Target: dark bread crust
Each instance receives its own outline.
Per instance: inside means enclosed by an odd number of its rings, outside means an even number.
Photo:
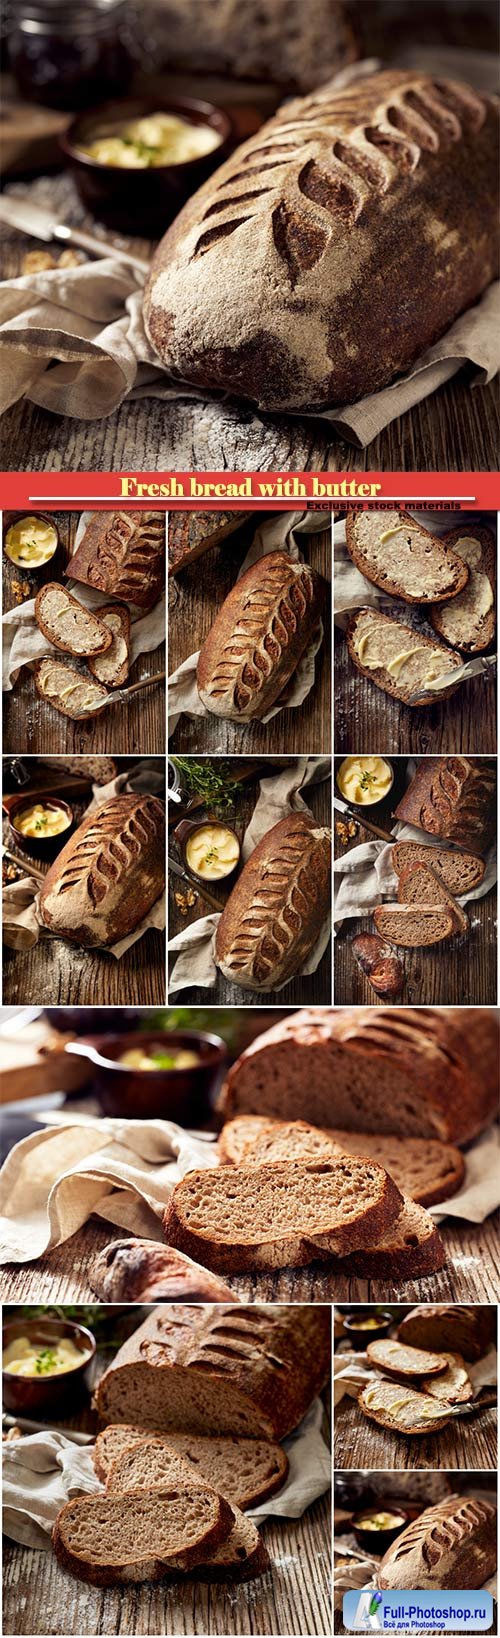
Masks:
[[[444,1267],[447,1260],[444,1245],[438,1230],[425,1208],[406,1200],[400,1217],[383,1238],[381,1245],[355,1251],[335,1263],[339,1272],[357,1275],[362,1278],[386,1278],[401,1281],[424,1277]]]
[[[108,629],[103,623],[98,612],[88,609],[69,593],[67,589],[56,582],[47,582],[40,589],[35,600],[35,620],[42,633],[58,651],[72,654],[79,658],[85,658],[85,651],[61,640],[59,633],[54,634],[54,628],[48,625],[43,613],[43,608],[47,593],[56,590],[64,595],[68,607],[80,611],[86,618],[91,626],[95,627],[100,646],[95,645],[88,652],[93,654],[106,652],[111,646],[112,636]]]
[[[233,1302],[237,1300],[230,1289],[208,1271],[175,1249],[149,1240],[131,1238],[113,1241],[96,1256],[89,1271],[91,1287],[104,1302],[114,1303],[123,1301],[147,1303],[172,1301],[213,1302]]]
[[[162,803],[154,796],[119,795],[109,799],[88,815],[59,854],[46,876],[40,895],[39,904],[41,919],[53,932],[87,946],[108,946],[129,935],[143,919],[161,894],[165,880],[165,815]]]
[[[268,553],[250,566],[232,588],[222,605],[200,652],[197,667],[197,684],[200,698],[210,712],[226,719],[238,721],[260,720],[282,695],[317,629],[325,593],[325,583],[306,563],[299,563],[283,550]]]
[[[131,623],[129,609],[124,605],[113,603],[100,608],[100,617],[106,625],[105,615],[112,613],[118,620],[121,634],[126,644],[126,654],[124,660],[112,677],[106,677],[105,686],[111,689],[121,687],[126,681],[130,666],[130,637]],[[90,671],[99,681],[99,660],[89,659],[87,663]],[[108,627],[111,638],[111,647],[114,639],[112,629]]]
[[[453,1496],[425,1510],[398,1537],[381,1560],[377,1580],[380,1588],[433,1588],[445,1590],[451,1588],[473,1589],[483,1587],[496,1569],[496,1538],[497,1524],[495,1507],[486,1500]]]
[[[405,878],[409,879],[413,872],[408,871],[401,874],[399,890],[402,902],[396,903],[383,903],[374,908],[373,917],[377,930],[391,943],[402,948],[426,948],[456,935],[459,929],[457,921],[451,908],[443,902],[444,892],[440,887],[433,905],[418,905],[414,908],[404,902],[405,888]]]
[[[181,510],[168,514],[168,573],[169,577],[180,572],[241,527],[253,514],[249,512],[185,512]]]
[[[410,594],[405,587],[404,580],[391,580],[385,575],[376,575],[371,565],[366,563],[365,551],[357,539],[357,530],[361,513],[348,513],[346,521],[346,542],[349,553],[354,563],[365,578],[386,592],[402,599],[410,605],[433,603],[432,595],[421,592],[418,596]],[[410,525],[412,534],[417,533],[436,548],[440,556],[449,558],[450,572],[454,572],[454,580],[448,591],[442,593],[440,602],[452,599],[466,586],[468,578],[468,568],[458,556],[454,557],[450,548],[451,544],[447,536],[445,541],[435,536],[421,525],[417,526],[415,520],[407,510],[398,508],[398,517],[402,526]],[[385,519],[386,528],[388,523],[387,515],[383,512],[379,514],[382,531]]]
[[[415,1307],[403,1318],[398,1328],[398,1339],[414,1346],[458,1351],[466,1361],[475,1362],[483,1356],[496,1338],[496,1308],[487,1305],[427,1304]]]
[[[295,976],[317,943],[329,913],[331,902],[331,832],[308,814],[291,813],[277,823],[257,845],[246,863],[226,903],[217,927],[215,939],[215,960],[226,978],[245,989],[269,992]]]
[[[98,1586],[108,1586],[124,1582],[156,1581],[176,1573],[179,1568],[188,1572],[226,1541],[232,1527],[233,1517],[231,1508],[224,1498],[217,1496],[210,1486],[202,1486],[198,1480],[189,1479],[174,1481],[174,1488],[179,1491],[179,1507],[182,1515],[182,1503],[183,1491],[195,1495],[201,1489],[210,1494],[218,1504],[217,1516],[212,1524],[206,1527],[196,1544],[189,1548],[179,1548],[170,1556],[151,1555],[146,1552],[134,1562],[121,1566],[114,1564],[104,1565],[82,1558],[67,1545],[64,1535],[69,1515],[78,1509],[91,1512],[92,1502],[100,1504],[106,1499],[112,1504],[118,1501],[118,1496],[79,1496],[66,1503],[57,1516],[52,1533],[52,1543],[55,1554],[62,1566],[77,1578]],[[164,1485],[147,1493],[160,1502],[162,1493],[168,1494],[173,1488],[167,1480]],[[121,1493],[122,1502],[135,1498],[139,1502],[146,1492],[139,1489]]]
[[[155,253],[144,301],[145,330],[164,364],[178,379],[236,394],[267,410],[310,410],[349,403],[386,385],[438,339],[496,276],[497,110],[494,101],[457,82],[396,69],[365,77],[340,91],[333,82],[304,99],[287,104],[235,153],[184,207]],[[437,218],[444,228],[433,232]]]
[[[408,693],[415,693],[415,689],[398,687],[390,673],[385,667],[378,667],[376,671],[365,667],[357,654],[355,644],[359,619],[368,612],[380,622],[392,628],[397,624],[402,634],[401,640],[409,643],[418,642],[418,646],[428,647],[432,652],[438,645],[433,640],[409,627],[386,616],[379,610],[369,610],[361,608],[349,617],[346,629],[346,640],[350,658],[358,671],[378,688],[405,704],[409,705]],[[441,700],[449,698],[456,692],[458,684],[452,684],[435,696],[429,693],[414,701],[414,708],[435,705],[437,696]],[[463,662],[459,654],[449,647],[446,652],[450,670],[460,667]]]
[[[393,868],[398,876],[411,862],[421,861],[430,866],[439,878],[452,891],[450,884],[446,879],[447,875],[452,869],[456,870],[460,868],[460,862],[463,857],[468,877],[460,891],[464,893],[480,885],[485,873],[485,862],[472,854],[459,852],[452,849],[440,849],[428,843],[404,842],[395,843],[392,849],[391,862]]]
[[[69,561],[65,572],[69,578],[89,584],[104,592],[146,609],[150,608],[157,602],[164,587],[165,571],[165,517],[163,513],[145,512],[94,513],[75,554]]]
[[[492,531],[484,526],[474,525],[455,529],[448,532],[441,540],[453,550],[455,543],[465,537],[479,540],[482,548],[482,563],[491,586],[494,600],[492,607],[483,618],[482,632],[480,640],[462,640],[455,645],[464,653],[476,654],[485,651],[494,640],[496,625],[495,599],[496,595],[496,544]],[[450,641],[443,629],[443,621],[440,612],[440,603],[432,607],[429,616],[431,623],[436,631],[446,641]]]
[[[495,823],[496,767],[494,760],[489,758],[476,759],[460,755],[444,757],[423,757],[411,782],[395,811],[396,818],[415,825],[431,835],[442,837],[483,857],[494,835]]]

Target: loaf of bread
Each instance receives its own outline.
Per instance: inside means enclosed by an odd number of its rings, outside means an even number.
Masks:
[[[106,687],[83,672],[55,658],[48,657],[36,661],[33,668],[35,687],[41,698],[61,713],[75,720],[85,720],[95,715],[103,706],[108,698],[108,691]]]
[[[304,0],[259,0],[258,7],[242,7],[241,0],[213,0],[204,6],[201,18],[199,0],[153,0],[154,34],[161,55],[163,45],[167,70],[180,70],[188,74],[199,73],[270,81],[291,90],[310,89],[336,73],[357,55],[352,27],[345,6],[337,0],[309,0],[305,11]]]
[[[35,600],[35,617],[38,627],[53,646],[62,651],[73,655],[86,657],[102,653],[111,647],[112,638],[108,628],[100,617],[84,606],[57,582],[49,582],[40,589]]]
[[[235,1297],[229,1288],[208,1271],[175,1249],[152,1240],[135,1238],[113,1241],[97,1254],[89,1270],[89,1280],[93,1290],[103,1302],[149,1303],[162,1301],[221,1302],[234,1301]]]
[[[498,1115],[499,1024],[492,1008],[314,1008],[294,1013],[258,1037],[233,1065],[222,1089],[220,1104],[225,1120],[239,1114],[255,1114],[290,1120],[304,1117],[317,1126],[438,1139],[461,1143],[471,1140]]]
[[[493,759],[483,758],[476,759],[455,755],[446,757],[424,757],[420,759],[416,772],[395,811],[396,818],[419,827],[430,834],[455,842],[458,846],[469,849],[475,854],[484,855],[494,835],[495,819],[496,770]]]
[[[243,989],[270,992],[296,975],[317,943],[330,909],[331,832],[308,815],[294,812],[277,823],[254,849],[231,893],[218,923],[215,941],[215,960],[226,978]]]
[[[331,84],[304,100],[288,103],[220,168],[180,213],[155,254],[145,296],[145,323],[150,340],[170,374],[204,388],[222,388],[271,411],[307,411],[349,403],[389,383],[445,332],[458,314],[470,306],[496,275],[497,113],[495,100],[456,82],[397,69],[363,77],[343,90]]]
[[[471,525],[450,531],[444,538],[443,545],[461,559],[468,569],[468,580],[463,590],[445,607],[442,603],[432,608],[430,616],[433,627],[444,640],[465,653],[474,654],[485,650],[493,641],[495,633],[496,546],[492,531],[479,525]]]
[[[462,658],[457,652],[434,641],[413,628],[387,616],[377,609],[361,608],[349,617],[346,632],[346,638],[349,655],[357,670],[385,692],[404,703],[415,706],[434,705],[437,695],[425,692],[429,685],[462,665]],[[439,691],[439,699],[450,697],[458,685],[451,682]]]
[[[348,514],[346,522],[346,543],[351,558],[364,577],[387,593],[398,597],[411,604],[425,604],[456,597],[466,587],[470,572],[463,556],[453,553],[450,547],[414,520],[409,512],[402,509],[386,512],[371,510]]]
[[[496,1334],[496,1308],[485,1305],[471,1305],[451,1304],[429,1304],[413,1308],[400,1322],[398,1330],[398,1339],[417,1347],[456,1351],[468,1361],[475,1362],[483,1356],[494,1341]]]
[[[437,903],[443,903],[451,915],[454,923],[454,932],[461,933],[469,931],[470,925],[468,917],[453,895],[449,891],[442,880],[427,862],[420,860],[408,864],[401,872],[398,885],[398,901],[403,905],[412,905],[418,908],[420,914],[423,906],[430,906]]]
[[[208,551],[237,530],[253,515],[249,512],[240,511],[224,512],[195,512],[179,510],[168,514],[168,576],[174,575],[198,559]]]
[[[163,804],[154,796],[119,795],[111,798],[86,817],[61,851],[47,874],[40,894],[39,907],[42,921],[53,932],[88,947],[112,945],[133,932],[162,893],[165,880],[165,819]]]
[[[107,605],[100,609],[100,620],[108,629],[112,642],[105,652],[88,661],[89,669],[95,677],[109,688],[113,689],[123,686],[127,678],[129,669],[130,618],[129,609],[123,605]]]
[[[97,1409],[102,1422],[133,1422],[154,1430],[209,1434],[236,1434],[254,1438],[282,1439],[299,1424],[310,1404],[328,1380],[331,1355],[331,1311],[329,1305],[269,1306],[197,1306],[190,1304],[157,1308],[122,1347],[98,1384],[96,1398]]]
[[[413,907],[405,904],[381,904],[374,909],[373,918],[378,932],[390,943],[403,948],[425,948],[441,942],[457,934],[458,926],[451,909],[439,900],[444,896],[437,892],[434,904]],[[404,876],[399,884],[404,893]]]
[[[394,844],[391,855],[391,864],[398,877],[414,863],[423,863],[429,866],[444,885],[452,894],[459,897],[471,891],[481,883],[485,870],[485,863],[472,854],[450,848],[437,848],[428,843],[401,841]]]
[[[38,761],[55,772],[68,773],[75,775],[79,775],[84,779],[89,779],[99,785],[104,785],[115,779],[118,771],[117,763],[112,758],[105,756],[89,756],[85,755],[65,756],[44,756],[38,757]]]
[[[310,567],[291,558],[285,551],[275,551],[257,560],[236,583],[222,605],[199,655],[197,670],[197,682],[200,698],[208,710],[217,716],[236,721],[261,720],[283,693],[318,626],[325,584]]]
[[[403,991],[405,974],[401,961],[390,948],[376,933],[360,933],[351,940],[351,948],[354,959],[360,970],[376,994],[388,1002],[397,1000]]]
[[[115,596],[144,609],[149,609],[157,602],[164,588],[165,566],[165,514],[156,512],[99,512],[93,514],[80,543],[68,564],[66,572],[71,579],[88,584],[107,594]]]
[[[231,1165],[260,1165],[275,1161],[328,1157],[341,1153],[370,1157],[383,1167],[393,1179],[402,1194],[423,1205],[436,1204],[456,1193],[465,1175],[465,1164],[459,1148],[430,1139],[407,1138],[369,1133],[352,1133],[337,1128],[326,1130],[302,1121],[281,1121],[250,1115],[226,1122],[218,1141],[218,1154],[221,1163]]]
[[[385,1589],[480,1589],[489,1579],[496,1569],[496,1510],[489,1501],[453,1496],[425,1510],[396,1539],[382,1558],[377,1578],[378,1586]]]

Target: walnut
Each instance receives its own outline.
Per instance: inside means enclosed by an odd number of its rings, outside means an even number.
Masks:
[[[175,901],[181,915],[187,915],[189,910],[196,904],[198,895],[192,888],[185,891],[177,889],[174,894]]]
[[[335,833],[340,845],[344,847],[348,845],[349,840],[353,839],[358,833],[359,828],[358,824],[353,818],[346,820],[340,819],[335,821]]]
[[[76,250],[68,248],[62,251],[57,264],[61,268],[69,268],[81,265],[81,258]]]
[[[25,253],[21,265],[21,273],[25,275],[53,269],[56,265],[53,255],[48,251],[36,250]]]

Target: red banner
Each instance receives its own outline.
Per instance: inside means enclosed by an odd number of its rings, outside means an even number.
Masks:
[[[500,473],[372,473],[295,473],[269,472],[249,473],[227,472],[215,473],[93,473],[85,472],[1,473],[1,506],[11,509],[116,509],[117,504],[171,510],[182,508],[197,510],[252,508],[265,510],[310,508],[347,509],[372,505],[378,508],[400,504],[437,509],[497,510],[500,506]]]

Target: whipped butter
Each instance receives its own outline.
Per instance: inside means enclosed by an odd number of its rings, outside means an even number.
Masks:
[[[388,792],[392,783],[392,770],[388,762],[380,756],[351,756],[344,759],[338,771],[337,780],[338,787],[345,799],[358,805],[369,805],[379,802]]]
[[[23,835],[32,838],[52,837],[59,834],[70,826],[71,820],[68,814],[61,808],[45,806],[41,803],[37,803],[24,809],[15,815],[12,822],[14,829]]]
[[[240,849],[238,840],[233,831],[220,823],[210,822],[199,827],[188,837],[185,849],[186,861],[191,870],[202,879],[217,880],[225,877],[233,871],[239,859]]]
[[[21,567],[36,568],[50,560],[56,550],[58,539],[56,528],[43,518],[27,515],[11,525],[7,531],[5,542],[5,553],[10,560]]]
[[[206,123],[194,124],[172,113],[156,112],[131,121],[106,134],[97,135],[93,141],[80,147],[80,151],[98,163],[116,168],[144,169],[189,162],[209,153],[221,144],[222,139],[220,133]]]
[[[408,632],[396,623],[391,628],[388,623],[382,627],[376,623],[366,625],[358,641],[357,650],[359,661],[366,670],[384,670],[396,681],[406,686],[423,686],[452,670],[452,656],[441,647],[432,648],[418,641],[417,634],[412,645],[408,644]],[[425,654],[425,663],[420,659]]]
[[[71,1338],[61,1337],[53,1342],[31,1341],[29,1337],[22,1335],[10,1342],[4,1351],[2,1360],[3,1370],[12,1375],[25,1378],[37,1378],[60,1375],[80,1365],[91,1353],[91,1349],[77,1348]]]
[[[465,562],[469,569],[469,578],[467,584],[461,593],[449,603],[440,606],[440,625],[444,636],[455,642],[460,643],[460,636],[465,641],[471,641],[471,631],[479,629],[481,623],[493,606],[493,590],[488,576],[482,566],[482,550],[480,542],[472,537],[465,536],[453,543],[453,552]]]

